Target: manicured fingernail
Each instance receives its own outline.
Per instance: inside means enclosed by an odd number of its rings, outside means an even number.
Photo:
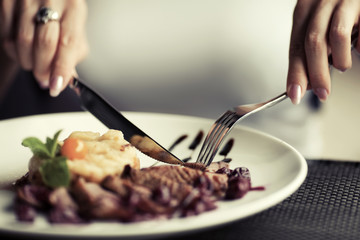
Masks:
[[[326,100],[328,96],[328,91],[324,88],[317,88],[313,90],[315,94],[319,99],[319,100],[323,102],[326,101]]]
[[[292,102],[292,103],[296,105],[300,103],[301,99],[301,86],[297,84],[292,84],[291,86],[290,84],[288,91],[288,95]]]
[[[49,81],[40,81],[38,82],[40,87],[40,88],[44,89],[48,89],[49,87]]]
[[[61,76],[55,76],[57,77],[53,77],[50,82],[50,95],[53,97],[55,97],[59,95],[61,91],[63,84],[63,77]]]

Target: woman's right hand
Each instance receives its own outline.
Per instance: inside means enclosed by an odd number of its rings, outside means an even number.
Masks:
[[[87,6],[85,0],[63,0],[59,1],[41,0],[0,0],[0,35],[3,43],[3,47],[8,56],[12,59],[25,70],[32,71],[34,76],[42,88],[49,88],[51,96],[56,96],[65,88],[76,72],[75,68],[78,63],[84,59],[88,52],[88,45],[85,30],[85,26],[87,15]],[[37,14],[41,7],[45,7],[50,8],[59,14],[59,20],[49,21],[46,23],[39,23],[35,21]]]

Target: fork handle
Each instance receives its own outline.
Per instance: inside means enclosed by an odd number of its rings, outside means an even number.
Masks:
[[[237,114],[241,116],[245,115],[247,116],[251,114],[255,113],[259,111],[273,106],[288,98],[287,92],[283,92],[283,93],[265,102],[256,104],[246,105],[242,105],[238,106],[233,109],[236,113]]]

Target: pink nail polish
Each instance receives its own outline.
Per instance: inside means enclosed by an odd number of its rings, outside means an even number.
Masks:
[[[324,88],[317,88],[313,90],[315,94],[320,100],[321,101],[323,102],[326,101],[327,97],[328,97],[328,93],[326,89]]]
[[[292,103],[296,105],[300,103],[301,99],[301,86],[297,84],[292,84],[291,86],[290,84],[288,91],[288,95],[292,102]]]
[[[40,87],[40,88],[44,89],[48,89],[49,87],[49,81],[40,81],[38,82]]]
[[[62,89],[63,85],[63,77],[61,76],[55,76],[57,77],[53,77],[50,82],[50,95],[53,97],[55,97],[59,95]]]

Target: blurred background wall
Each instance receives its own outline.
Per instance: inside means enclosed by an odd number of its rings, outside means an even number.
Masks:
[[[216,118],[226,109],[236,105],[263,101],[284,92],[288,62],[288,47],[292,21],[292,15],[296,0],[258,0],[254,1],[238,0],[110,0],[103,1],[88,0],[89,6],[88,33],[91,50],[89,57],[79,68],[82,77],[100,91],[120,110],[154,112],[162,112]],[[300,106],[292,106],[289,100],[270,110],[258,114],[240,123],[272,134],[290,143],[300,150],[304,155],[315,158],[335,158],[353,160],[360,159],[359,136],[360,116],[358,94],[360,88],[359,57],[355,54],[353,68],[346,73],[333,72],[333,92],[328,102],[322,105],[316,110],[309,108],[309,101],[305,99]]]
[[[285,91],[288,60],[288,48],[295,0],[259,0],[255,1],[233,0],[112,0],[101,1],[89,0],[88,34],[90,43],[90,55],[79,67],[80,76],[101,93],[120,110],[126,111],[162,112],[207,117],[215,119],[227,109],[237,105],[264,101],[274,97]],[[298,106],[293,106],[290,101],[286,101],[268,111],[261,112],[245,120],[240,124],[256,128],[276,136],[296,146],[303,154],[317,156],[321,150],[321,145],[318,122],[313,118],[314,110],[309,107],[308,99]]]
[[[254,102],[266,99],[284,91],[287,66],[287,55],[294,0],[256,1],[232,0],[112,0],[101,1],[89,0],[88,34],[91,50],[89,57],[79,68],[84,79],[96,85],[119,109],[124,110],[175,112],[179,113],[215,117],[230,106],[246,102]],[[172,110],[179,102],[183,107]]]
[[[332,93],[328,100],[324,105],[319,117],[322,125],[321,135],[323,139],[324,143],[322,154],[323,158],[350,160],[360,160],[360,54],[354,51],[353,54],[353,65],[351,69],[344,73],[335,70],[332,73]]]

